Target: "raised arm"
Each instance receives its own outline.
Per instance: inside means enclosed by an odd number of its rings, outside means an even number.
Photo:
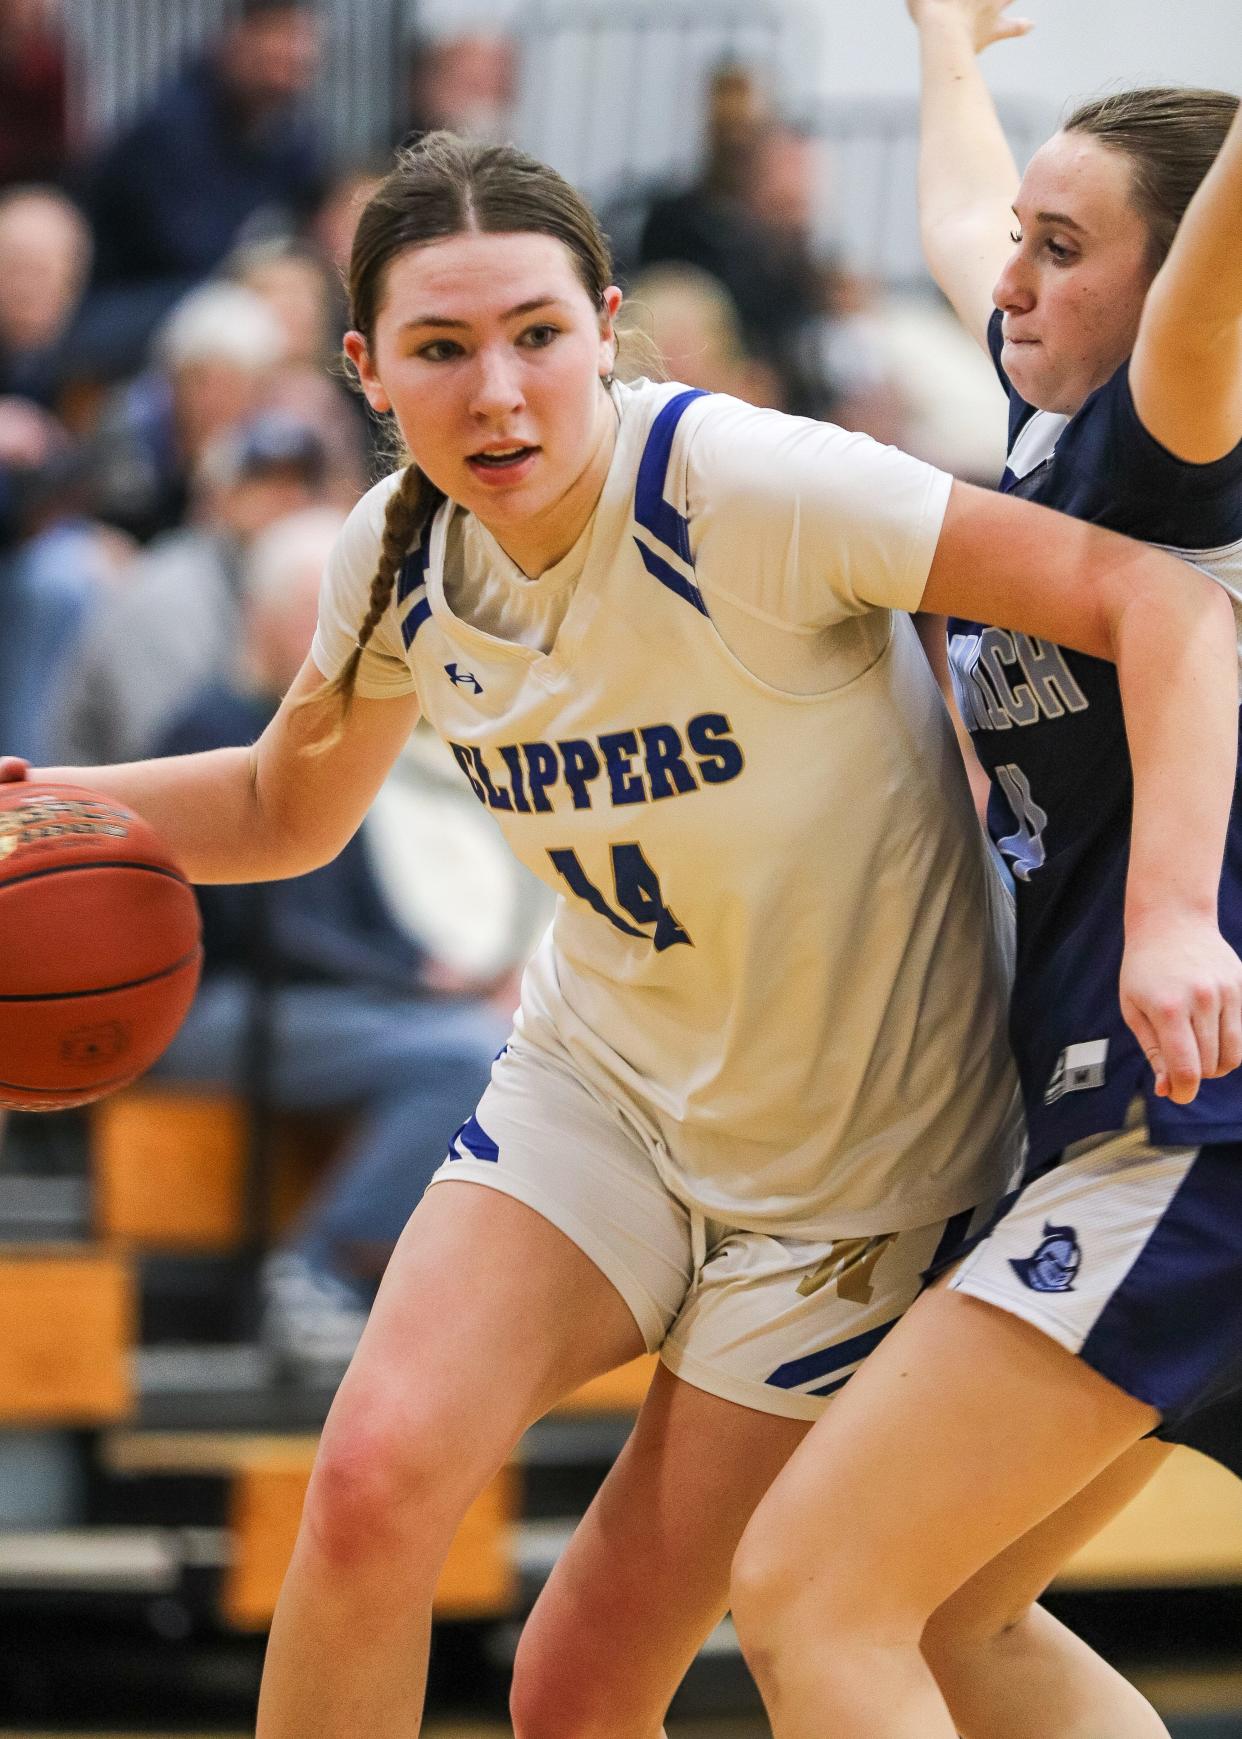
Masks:
[[[326,752],[309,754],[304,747],[335,722],[335,703],[298,707],[295,702],[322,685],[323,677],[308,659],[271,723],[254,746],[100,767],[32,769],[31,780],[81,785],[128,804],[156,829],[190,880],[199,883],[264,881],[301,874],[331,859],[352,837],[419,715],[414,696],[380,700],[354,699],[345,729]],[[0,782],[20,775],[23,763],[0,759]]]
[[[1202,464],[1222,457],[1242,441],[1242,114],[1233,123],[1220,154],[1188,206],[1169,253],[1148,294],[1131,363],[1130,378],[1135,405],[1143,424],[1159,442],[1183,460]]]
[[[1217,931],[1219,881],[1234,785],[1238,734],[1238,680],[1234,617],[1224,590],[1187,564],[1154,549],[1030,503],[955,483],[921,608],[998,624],[1109,660],[1117,665],[1133,770],[1134,798],[1126,909],[1126,954],[1121,986],[1123,1012],[1152,1063],[1159,1090],[1184,1103],[1194,1096],[1201,1078],[1227,1072],[1242,1062],[1242,965]]]
[[[976,58],[991,43],[1025,34],[1031,27],[1027,20],[1003,17],[1011,0],[906,0],[920,37],[921,93],[919,176],[920,231],[928,267],[968,331],[986,348],[992,288],[1011,247],[1012,206],[1021,179]]]

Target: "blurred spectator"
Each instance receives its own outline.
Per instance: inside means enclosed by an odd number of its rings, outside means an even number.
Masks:
[[[242,631],[239,600],[241,563],[246,548],[273,520],[319,500],[326,455],[314,428],[271,411],[211,444],[195,473],[191,523],[154,541],[137,559],[124,586],[94,618],[60,686],[55,717],[55,758],[72,765],[131,760],[146,754],[190,692],[233,668]]]
[[[965,480],[993,487],[1005,464],[1005,431],[996,418],[996,375],[987,357],[965,332],[941,296],[935,294],[877,295],[835,324],[830,340],[840,353],[837,366],[842,378],[857,380],[856,398],[876,406],[886,392],[894,402],[892,427],[867,426],[866,430]],[[859,369],[860,358],[867,358],[868,378]]]
[[[780,373],[788,410],[821,417],[831,410],[832,386],[822,373],[814,333],[830,295],[830,276],[811,241],[818,171],[817,145],[799,131],[773,119],[753,73],[731,66],[716,72],[709,91],[706,158],[700,175],[691,186],[657,195],[650,201],[637,243],[639,266],[676,261],[699,267],[723,285],[735,303],[749,350]]]
[[[288,239],[253,244],[232,254],[226,264],[230,278],[259,295],[277,317],[283,333],[283,355],[286,362],[322,368],[336,359],[341,347],[337,319],[336,288],[328,265],[310,245]]]
[[[783,409],[783,389],[776,372],[747,354],[736,309],[724,286],[698,267],[672,264],[652,267],[640,273],[631,284],[623,310],[623,333],[638,332],[653,345],[669,378],[710,391],[725,392],[753,403]],[[646,371],[640,354],[631,368],[623,341],[620,372],[627,378]]]
[[[323,150],[319,127],[307,108],[321,57],[321,22],[313,0],[245,0],[215,40],[126,132],[107,145],[85,172],[85,197],[97,248],[93,286],[76,338],[94,366],[113,378],[139,365],[150,332],[175,300],[211,273],[231,249],[247,241],[294,232],[321,193]]]
[[[97,438],[101,467],[101,510],[104,516],[142,541],[180,524],[185,517],[190,477],[204,450],[217,435],[244,422],[264,405],[276,366],[283,360],[285,338],[280,321],[264,299],[243,286],[221,282],[204,285],[184,298],[160,328],[153,346],[154,364],[135,380],[118,389],[104,409]]]
[[[14,188],[0,195],[0,393],[18,394],[52,408],[59,380],[60,342],[78,306],[91,258],[90,229],[78,208],[56,188],[30,185]]]
[[[516,52],[511,39],[494,32],[479,31],[437,38],[416,38],[409,48],[407,87],[408,107],[402,132],[406,136],[444,128],[464,136],[489,142],[502,142],[510,136],[516,85]]]
[[[307,226],[307,235],[334,273],[340,295],[339,306],[343,314],[345,307],[344,286],[347,279],[350,254],[360,212],[379,184],[388,167],[386,159],[382,164],[354,164],[342,169],[328,184]]]
[[[438,994],[436,964],[397,924],[383,899],[361,834],[330,864],[307,875],[261,886],[201,888],[206,957],[204,984],[184,1026],[154,1072],[160,1079],[219,1087],[256,1085],[275,1109],[354,1113],[350,1141],[291,1237],[264,1264],[265,1339],[295,1373],[317,1378],[339,1374],[361,1331],[374,1281],[432,1172],[444,1158],[451,1133],[473,1109],[510,1022],[476,994]],[[244,652],[232,677],[201,691],[157,745],[171,754],[249,743],[261,732],[306,656],[315,623],[321,571],[344,516],[319,507],[276,521],[254,542],[243,564]],[[266,1033],[266,1080],[252,1081],[255,1031]],[[255,998],[270,994],[267,1020],[257,1029]]]
[[[262,298],[283,328],[283,359],[266,392],[266,404],[314,425],[327,451],[326,497],[349,508],[371,481],[370,453],[383,424],[372,417],[364,399],[347,378],[340,347],[346,312],[334,275],[315,248],[306,242],[276,242],[247,248],[232,257],[228,266],[234,278]]]
[[[64,42],[58,0],[4,0],[0,7],[0,186],[23,182],[57,180],[63,171],[67,154],[66,77]]]
[[[51,762],[52,709],[88,622],[132,559],[132,546],[118,534],[90,519],[90,476],[83,455],[56,420],[38,406],[16,399],[0,399],[0,622],[0,741],[4,750],[43,764]]]

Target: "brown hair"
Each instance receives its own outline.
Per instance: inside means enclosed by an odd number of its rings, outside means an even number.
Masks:
[[[478,143],[439,130],[398,151],[394,166],[363,208],[355,232],[348,274],[349,319],[374,354],[375,331],[390,263],[407,249],[468,232],[544,234],[559,240],[568,249],[578,276],[594,307],[601,310],[614,273],[609,246],[596,218],[580,195],[554,170],[510,146]],[[334,742],[350,706],[362,653],[388,607],[402,563],[420,531],[444,500],[443,494],[418,469],[397,442],[405,473],[387,503],[379,561],[355,649],[337,675],[307,698],[316,702],[338,696],[342,709],[336,732],[312,745],[322,749]]]
[[[1186,207],[1220,151],[1239,104],[1238,96],[1221,91],[1188,87],[1148,87],[1111,94],[1080,106],[1064,123],[1063,132],[1086,134],[1129,157],[1132,166],[1134,202],[1150,231],[1150,262],[1154,271],[1164,262]]]

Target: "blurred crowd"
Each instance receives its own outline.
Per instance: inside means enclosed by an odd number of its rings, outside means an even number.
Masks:
[[[55,0],[0,0],[0,748],[38,763],[83,765],[253,740],[304,656],[313,626],[318,572],[344,515],[381,467],[382,436],[339,365],[346,265],[356,215],[384,164],[333,162],[315,107],[326,27],[312,0],[241,0],[219,32],[112,137],[70,138],[63,17]],[[350,1110],[354,1133],[336,1171],[266,1269],[269,1337],[297,1362],[346,1356],[364,1313],[376,1266],[482,1085],[514,1000],[514,974],[544,914],[478,816],[428,745],[416,740],[373,824],[335,865],[259,896],[232,889],[203,890],[209,968],[198,1006],[162,1068],[168,1078],[261,1090],[277,1108]],[[820,240],[828,164],[820,141],[778,111],[771,92],[744,66],[721,66],[705,92],[702,164],[687,184],[627,188],[606,212],[628,297],[632,372],[649,372],[655,348],[669,377],[878,435],[967,474],[987,474],[994,450],[972,435],[970,358],[959,359],[954,326],[928,303],[893,307],[828,253]],[[484,32],[409,44],[404,107],[393,141],[439,125],[490,139],[511,135],[518,63],[514,43]],[[263,1081],[246,1072],[256,996],[276,999]],[[413,902],[419,829],[434,830],[436,860],[458,866]]]

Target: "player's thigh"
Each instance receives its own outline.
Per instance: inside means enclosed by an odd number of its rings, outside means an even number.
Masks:
[[[809,1428],[809,1423],[740,1406],[685,1383],[660,1366],[632,1433],[545,1585],[525,1628],[515,1671],[514,1713],[518,1734],[547,1731],[553,1715],[557,1729],[589,1730],[608,1712],[618,1732],[635,1733],[658,1727],[668,1702],[699,1648],[726,1610],[731,1556],[754,1507]]]
[[[528,1624],[517,1684],[520,1713],[565,1709],[571,1701],[625,1709],[635,1732],[662,1710],[700,1643],[727,1606],[732,1552],[756,1504],[794,1448],[862,1360],[919,1294],[923,1274],[946,1236],[943,1223],[897,1235],[822,1241],[764,1234],[708,1223],[703,1229],[703,1259],[661,1350],[662,1365],[632,1436],[576,1533]]]
[[[1172,1446],[1147,1438],[1126,1451],[1087,1486],[975,1574],[933,1614],[924,1634],[924,1649],[934,1664],[940,1652],[951,1654],[993,1640],[1021,1619],[1072,1557],[1133,1500],[1166,1461]]]
[[[854,1377],[788,1464],[751,1521],[735,1570],[735,1597],[762,1623],[774,1612],[794,1606],[840,1626],[899,1618],[918,1627],[963,1584],[1087,1486],[1157,1423],[1154,1410],[1123,1392],[1029,1323],[977,1299],[939,1288],[925,1294]]]
[[[633,1133],[573,1077],[514,1047],[505,1048],[477,1109],[450,1141],[449,1158],[437,1173],[397,1244],[366,1330],[333,1408],[323,1442],[331,1454],[346,1427],[353,1442],[378,1432],[387,1455],[402,1441],[441,1448],[446,1481],[469,1482],[502,1458],[524,1427],[580,1382],[658,1343],[678,1309],[691,1273],[687,1216],[665,1189]]]
[[[327,1502],[330,1523],[363,1525],[407,1496],[423,1507],[429,1528],[457,1514],[504,1460],[525,1428],[572,1388],[642,1351],[643,1338],[626,1303],[589,1257],[539,1214],[514,1198],[463,1181],[429,1191],[411,1217],[391,1259],[362,1339],[334,1400],[321,1440],[311,1503]]]

